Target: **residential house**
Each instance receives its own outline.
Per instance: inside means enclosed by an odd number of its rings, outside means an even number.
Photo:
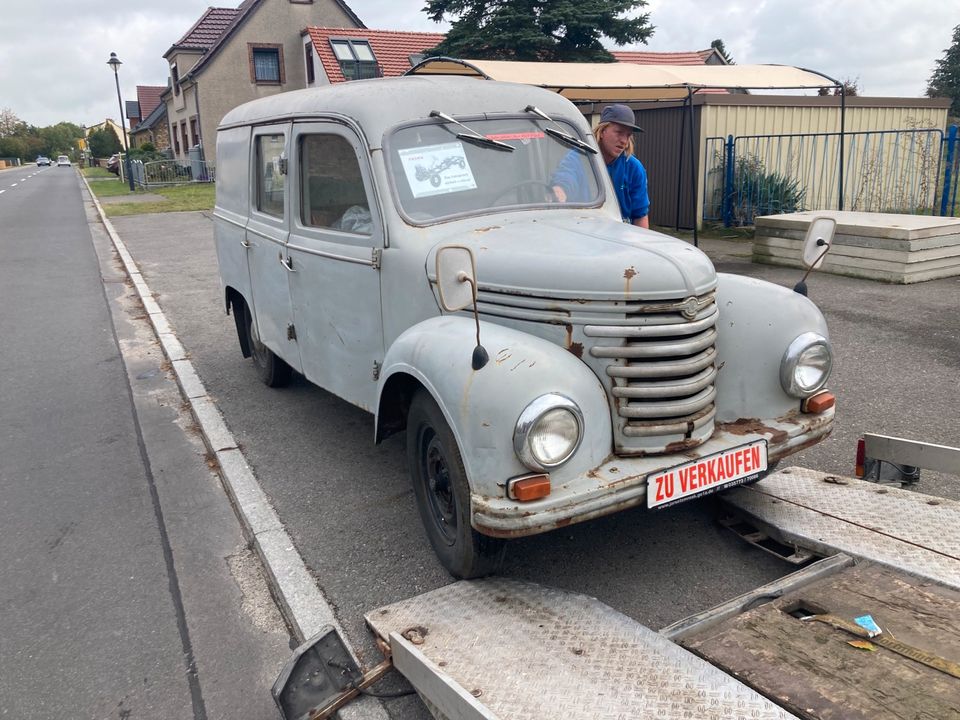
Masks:
[[[363,24],[343,0],[245,0],[236,8],[209,8],[201,17],[164,55],[170,67],[170,87],[162,94],[166,106],[174,157],[184,162],[188,159],[190,149],[199,146],[207,162],[215,164],[216,128],[226,112],[244,102],[277,93],[307,87],[302,34],[305,27],[316,25],[363,28]]]
[[[129,133],[131,141],[130,148],[137,147],[148,142],[154,145],[158,150],[169,148],[169,133],[166,122],[166,109],[161,97],[168,87],[164,86],[147,86],[137,85],[137,101],[127,101],[127,116],[129,120]],[[162,113],[156,110],[162,107]]]
[[[131,141],[131,147],[139,147],[147,143],[152,144],[157,151],[164,151],[171,148],[169,125],[167,121],[167,112],[166,103],[158,102],[151,112],[142,120],[135,127],[130,133]]]
[[[442,33],[410,32],[334,27],[308,27],[303,33],[306,85],[310,87],[364,78],[400,76],[423,57],[423,53],[439,44],[445,37]]]

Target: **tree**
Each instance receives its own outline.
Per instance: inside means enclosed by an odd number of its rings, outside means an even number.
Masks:
[[[928,82],[926,93],[927,97],[943,97],[950,98],[952,102],[949,112],[950,117],[960,117],[960,24],[953,29],[951,46],[942,52],[944,57],[936,61],[936,66]]]
[[[853,79],[848,77],[841,81],[843,88],[843,93],[846,97],[859,96],[861,89],[859,86],[859,78]],[[840,88],[833,88],[821,87],[818,91],[818,96],[828,96],[830,95],[837,96],[841,95]]]
[[[88,138],[90,150],[94,157],[105,158],[120,152],[122,148],[120,142],[115,133],[111,130],[105,128],[91,131]]]
[[[724,44],[722,40],[718,38],[712,41],[710,47],[717,50],[727,63],[727,64],[731,65],[736,64],[732,58],[728,53],[725,48]]]
[[[627,13],[646,6],[646,0],[428,0],[424,10],[434,22],[450,19],[451,28],[444,40],[425,54],[477,59],[567,62],[613,62],[615,58],[601,45],[601,37],[606,36],[621,45],[634,42],[645,42],[655,29],[649,24],[649,13],[624,18]]]
[[[0,138],[8,137],[22,134],[26,131],[27,127],[26,123],[22,121],[8,108],[0,108]]]

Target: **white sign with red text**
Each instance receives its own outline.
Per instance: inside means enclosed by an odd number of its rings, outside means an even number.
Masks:
[[[767,440],[759,440],[652,474],[647,479],[647,508],[665,507],[725,488],[746,483],[759,477],[767,468]]]

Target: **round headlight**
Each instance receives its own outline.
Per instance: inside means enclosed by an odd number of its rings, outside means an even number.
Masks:
[[[519,459],[531,470],[542,470],[560,466],[572,456],[581,442],[583,422],[580,410],[574,402],[562,395],[551,393],[539,397],[528,405],[519,417],[514,434],[514,449]]]
[[[789,346],[781,362],[780,377],[782,387],[789,395],[800,398],[805,398],[815,393],[825,385],[829,377],[832,365],[832,351],[828,340],[818,333],[808,332],[797,337]]]

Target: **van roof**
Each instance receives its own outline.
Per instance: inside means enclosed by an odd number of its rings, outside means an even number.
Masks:
[[[570,101],[556,93],[533,86],[462,77],[410,76],[406,77],[353,81],[282,93],[248,102],[233,109],[224,116],[219,128],[326,117],[346,117],[354,120],[362,128],[371,147],[380,147],[384,133],[399,123],[428,118],[431,111],[436,110],[456,116],[509,113],[522,113],[528,105],[534,105],[549,115],[563,116],[581,123],[585,132],[589,129],[583,116]]]

